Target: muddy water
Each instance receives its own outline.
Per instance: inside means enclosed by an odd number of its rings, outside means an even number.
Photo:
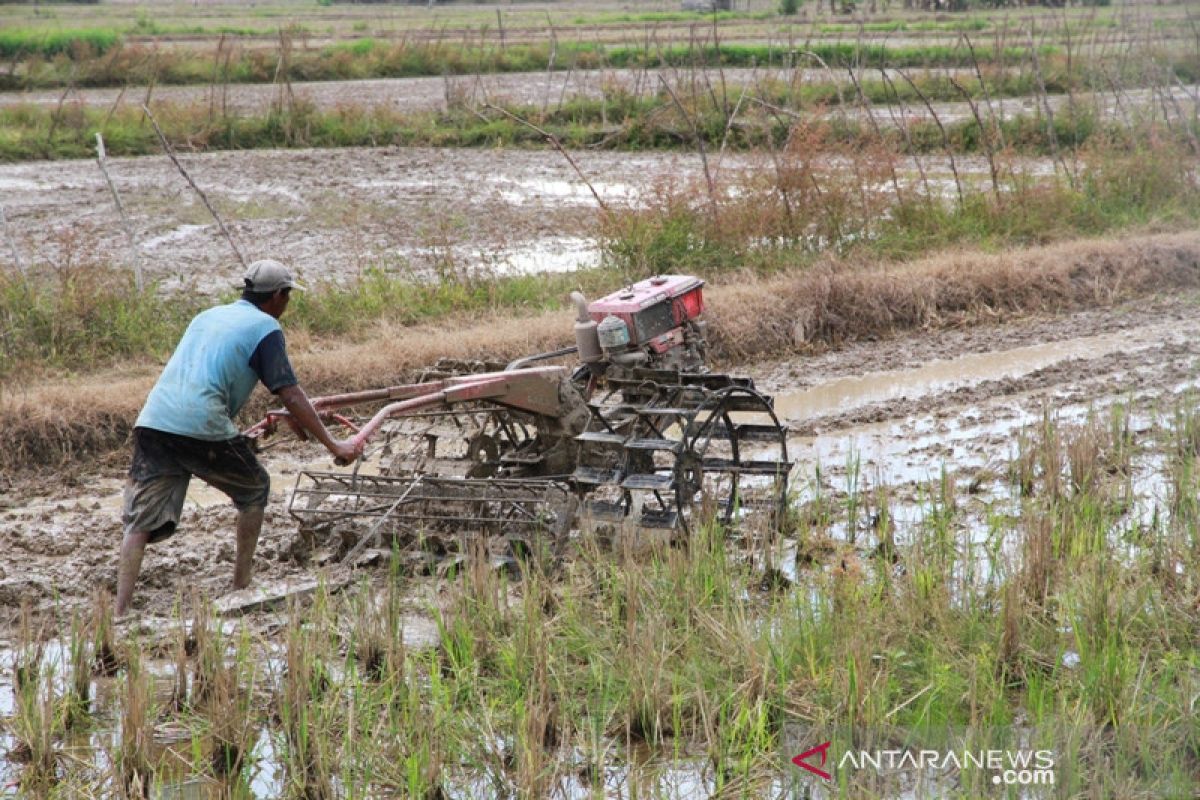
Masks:
[[[703,169],[698,156],[686,154],[577,153],[573,156],[591,183],[590,189],[558,152],[355,148],[351,149],[235,152],[180,156],[187,169],[217,207],[248,258],[273,257],[289,262],[310,283],[354,281],[367,269],[381,269],[400,278],[572,270],[596,264],[599,254],[594,236],[599,206],[593,193],[612,206],[635,203],[659,181],[698,179]],[[49,164],[0,165],[0,190],[14,243],[34,271],[68,259],[76,265],[108,260],[119,265],[128,261],[128,248],[104,181],[93,161],[66,161]],[[237,274],[231,250],[207,211],[165,158],[111,159],[110,171],[130,220],[143,270],[167,291],[212,293],[228,290]],[[0,253],[0,261],[10,257],[7,245]]]
[[[935,361],[916,369],[881,372],[835,380],[801,392],[776,395],[775,402],[776,411],[784,420],[807,419],[864,405],[904,397],[915,398],[989,380],[1019,377],[1070,358],[1083,359],[1099,358],[1117,352],[1129,353],[1161,345],[1167,341],[1186,341],[1195,331],[1183,330],[1174,322],[1129,331],[1029,346]]]
[[[222,152],[180,156],[188,171],[216,205],[247,258],[273,257],[289,262],[308,283],[354,281],[370,268],[414,279],[572,270],[600,263],[597,196],[612,209],[652,202],[661,187],[702,181],[705,167],[697,154],[577,152],[572,155],[591,188],[560,154],[550,151],[349,148],[332,150]],[[0,190],[13,242],[32,271],[49,271],[49,264],[128,263],[129,250],[107,187],[93,160],[0,165]],[[166,292],[216,294],[237,283],[236,259],[208,212],[165,158],[111,158],[109,169],[130,220],[142,270]],[[953,198],[958,193],[948,166],[928,157],[922,164],[932,190]],[[758,158],[728,154],[713,172],[718,177],[768,168]],[[954,165],[966,185],[985,181],[989,169],[984,159],[962,158]],[[1033,177],[1054,173],[1049,159],[1019,161],[1013,169]],[[905,162],[898,177],[905,185],[918,182],[917,164]],[[0,247],[0,269],[11,251]]]
[[[857,507],[854,526],[843,512],[825,532],[832,538],[870,549],[879,541],[869,522],[879,507],[876,492],[885,491],[896,544],[908,545],[948,501],[958,509],[953,520],[965,576],[974,581],[988,580],[995,557],[1014,555],[1019,545],[1015,532],[996,539],[989,515],[1020,512],[1021,501],[1006,474],[1008,462],[1019,454],[1022,439],[1049,417],[1061,430],[1094,419],[1106,426],[1118,405],[1135,440],[1151,445],[1132,457],[1125,517],[1112,539],[1115,547],[1133,550],[1119,534],[1167,517],[1171,491],[1162,456],[1153,445],[1173,407],[1195,393],[1200,385],[1196,341],[1199,325],[1190,319],[1132,327],[1123,331],[934,360],[909,369],[876,371],[822,382],[806,390],[776,395],[779,415],[811,433],[792,437],[788,445],[797,464],[793,477],[794,496],[801,507],[821,499],[843,511]],[[785,557],[784,571],[795,578],[795,569]]]

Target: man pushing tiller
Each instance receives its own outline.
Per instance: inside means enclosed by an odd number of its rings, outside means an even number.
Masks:
[[[242,299],[206,310],[193,318],[148,398],[135,424],[133,457],[124,497],[124,536],[120,553],[116,614],[128,612],[146,544],[167,540],[177,529],[191,476],[196,476],[229,496],[238,510],[233,589],[247,587],[270,488],[269,477],[233,421],[258,381],[279,397],[295,425],[314,436],[339,461],[350,461],[361,455],[361,447],[331,436],[294,376],[278,320],[286,310],[292,289],[301,289],[285,265],[270,259],[253,262],[245,272]]]

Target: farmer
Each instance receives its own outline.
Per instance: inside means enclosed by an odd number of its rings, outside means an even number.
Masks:
[[[228,495],[238,510],[233,588],[240,589],[249,585],[254,554],[269,494],[269,477],[233,421],[258,381],[279,397],[295,424],[319,440],[337,460],[352,461],[361,454],[361,448],[331,436],[293,374],[278,320],[287,308],[292,289],[303,289],[283,264],[269,259],[253,262],[245,272],[242,300],[204,310],[192,320],[145,403],[135,424],[132,464],[124,495],[124,535],[120,555],[116,608],[118,616],[128,611],[147,543],[157,543],[175,534],[190,478],[194,475]]]

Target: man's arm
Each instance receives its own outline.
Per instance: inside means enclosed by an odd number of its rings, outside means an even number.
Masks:
[[[297,383],[278,390],[277,395],[296,423],[304,430],[316,438],[340,462],[350,463],[361,455],[362,445],[356,446],[347,441],[335,439],[330,433],[320,418],[305,392]]]
[[[318,415],[304,391],[300,388],[287,355],[283,336],[281,330],[275,330],[260,341],[250,359],[249,364],[266,388],[279,397],[290,414],[299,435],[303,431],[309,433],[330,451],[338,462],[350,463],[361,455],[362,446],[355,447],[346,441],[335,439],[329,432]]]

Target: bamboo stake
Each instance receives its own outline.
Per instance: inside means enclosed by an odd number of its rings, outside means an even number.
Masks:
[[[109,188],[119,215],[129,248],[131,261],[134,273],[136,289],[141,292],[144,286],[142,270],[140,260],[132,230],[118,193],[107,169],[104,141],[100,132],[96,132],[97,162]]]
[[[720,148],[718,152],[715,171],[719,177],[723,161],[729,136],[737,117],[743,102],[747,95],[748,87],[744,85],[737,102],[732,112],[727,119],[727,123],[725,127]]]
[[[853,66],[847,66],[847,72],[852,83],[858,94],[861,108],[865,111],[868,121],[877,140],[883,143],[884,139],[880,126],[874,116],[873,109],[869,99],[866,95],[858,78],[855,73]],[[902,194],[894,162],[889,164],[891,181],[897,201],[903,202]]]
[[[933,195],[931,191],[927,173],[921,156],[914,147],[909,128],[909,115],[907,105],[901,97],[886,68],[880,65],[879,70],[882,80],[896,102],[884,104],[894,124],[900,132],[904,140],[906,150],[911,156],[919,174],[924,194],[926,205],[933,203]],[[899,116],[895,113],[898,105]]]
[[[979,127],[981,140],[984,146],[989,168],[994,197],[999,198],[1000,193],[997,169],[994,150],[989,129],[985,125],[977,105],[966,88],[953,76],[949,76],[949,81],[962,95],[969,107]]]
[[[547,113],[550,94],[552,87],[553,74],[557,53],[558,44],[556,32],[549,11],[546,11],[546,17],[549,28],[551,40],[551,49],[546,70],[546,88],[541,111],[543,122]]]
[[[247,262],[222,219],[210,202],[207,196],[194,181],[179,161],[173,149],[165,136],[148,106],[142,106],[144,112],[151,122],[158,137],[167,155],[186,181],[197,194],[217,223],[220,230],[227,240],[243,267],[247,266]]]
[[[969,52],[976,77],[979,82],[988,111],[989,119],[998,138],[1000,149],[1005,150],[1006,146],[1002,125],[1003,111],[1002,98],[1000,108],[999,117],[992,104],[992,100],[973,45],[968,35],[963,34],[963,39]]]
[[[1037,54],[1037,46],[1033,37],[1033,24],[1026,32],[1029,50],[1031,55],[1033,71],[1038,85],[1038,95],[1045,113],[1047,122],[1046,129],[1054,160],[1061,165],[1071,188],[1075,188],[1075,177],[1060,150],[1055,125],[1054,113],[1045,84],[1039,60]]]

